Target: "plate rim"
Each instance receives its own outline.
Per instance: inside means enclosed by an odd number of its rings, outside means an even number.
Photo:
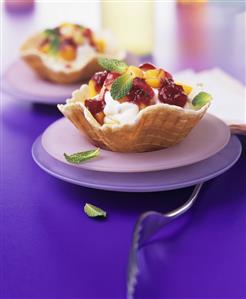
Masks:
[[[217,171],[207,175],[201,178],[194,179],[191,181],[176,183],[170,184],[167,188],[164,184],[162,188],[160,185],[155,185],[143,187],[139,188],[138,186],[131,187],[127,186],[122,186],[118,187],[114,185],[110,184],[105,185],[100,185],[93,183],[82,182],[77,179],[73,179],[69,177],[65,177],[62,175],[46,167],[37,159],[35,154],[35,150],[37,146],[41,146],[45,154],[46,155],[57,163],[62,165],[62,167],[73,168],[73,166],[68,164],[63,163],[49,155],[42,146],[41,137],[43,136],[41,135],[36,138],[32,145],[31,154],[33,159],[36,164],[44,171],[50,175],[56,178],[66,182],[80,186],[94,189],[110,191],[119,192],[155,192],[166,191],[184,188],[192,186],[196,184],[205,182],[210,180],[222,174],[232,167],[239,159],[241,155],[242,151],[242,147],[241,143],[239,139],[236,135],[231,135],[230,139],[229,144],[233,138],[237,143],[239,147],[238,153],[234,160],[225,167]],[[94,172],[93,170],[81,169],[81,171],[85,171]],[[127,173],[116,173],[120,176]],[[184,168],[188,168],[192,165],[183,166]],[[144,173],[134,173],[141,176]],[[169,170],[163,170],[158,172],[164,172]],[[201,161],[193,164],[198,164],[203,161]],[[214,156],[206,159],[208,160]]]
[[[228,143],[230,139],[231,134],[229,128],[224,121],[217,117],[209,113],[206,113],[205,116],[211,118],[215,119],[221,123],[224,127],[226,131],[226,134],[224,143],[213,152],[213,154],[210,153],[205,156],[194,161],[192,163],[183,161],[181,165],[177,166],[170,166],[163,168],[163,164],[162,166],[158,166],[158,165],[153,169],[133,169],[129,170],[129,168],[123,168],[115,170],[116,169],[110,169],[101,167],[97,168],[96,164],[91,164],[87,163],[78,165],[72,165],[73,167],[77,167],[77,168],[95,171],[102,172],[123,173],[132,173],[145,172],[158,171],[175,168],[185,166],[196,163],[200,161],[202,161],[216,154],[224,148]],[[45,147],[43,143],[43,139],[45,134],[49,129],[52,126],[59,122],[70,121],[66,119],[68,118],[63,117],[51,123],[43,132],[42,135],[42,143],[43,147],[47,152],[51,156],[58,161],[71,166],[71,164],[64,160],[64,161],[61,160],[49,153]],[[164,149],[160,150],[161,151]]]

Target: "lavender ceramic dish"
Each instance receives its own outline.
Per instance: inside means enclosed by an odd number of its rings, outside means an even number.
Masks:
[[[197,184],[211,179],[223,173],[235,164],[241,153],[241,144],[236,136],[232,136],[228,144],[217,154],[209,158],[191,165],[160,171],[140,173],[120,173],[100,172],[82,169],[71,165],[68,165],[55,159],[46,152],[42,146],[41,137],[38,137],[34,143],[32,149],[32,155],[35,162],[46,172],[51,175],[64,181],[83,186],[98,189],[127,192],[149,192],[169,190],[181,188]]]

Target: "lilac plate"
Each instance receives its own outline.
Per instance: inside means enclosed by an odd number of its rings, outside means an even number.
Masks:
[[[78,88],[82,84],[73,84],[65,85],[57,84],[41,79],[26,63],[19,59],[10,66],[5,73],[3,77],[4,86],[4,91],[13,96],[19,99],[39,103],[50,104],[54,105],[65,101],[66,98],[70,97],[73,91]]]
[[[156,151],[140,153],[121,153],[102,150],[99,157],[87,163],[82,163],[76,167],[90,170],[108,172],[145,172],[161,170],[179,167],[195,163],[208,158],[214,155],[226,146],[230,138],[230,132],[228,126],[221,120],[207,113],[199,123],[181,143],[172,147]],[[64,159],[64,152],[68,154],[84,151],[94,148],[86,136],[79,132],[69,120],[62,118],[49,126],[42,135],[42,144],[45,150],[54,158],[62,162],[71,165]]]
[[[65,102],[65,100],[71,96],[72,92],[80,87],[83,82],[74,84],[69,84],[65,85],[53,83],[40,78],[25,62],[20,59],[18,59],[11,65],[4,74],[2,79],[4,84],[3,85],[4,91],[8,94],[18,99],[36,103],[41,103],[45,104],[54,105]],[[138,64],[139,60],[137,56],[128,52],[126,59],[129,64]]]
[[[68,182],[79,185],[92,188],[115,191],[132,192],[149,192],[169,190],[181,188],[189,186],[209,180],[223,173],[235,164],[241,153],[241,144],[236,136],[232,136],[228,144],[217,154],[203,161],[187,166],[160,171],[139,173],[116,173],[91,171],[68,165],[57,160],[50,156],[44,149],[41,141],[41,137],[37,138],[32,147],[32,155],[35,162],[45,171],[51,175]]]

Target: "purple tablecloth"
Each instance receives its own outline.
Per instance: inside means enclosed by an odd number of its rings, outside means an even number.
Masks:
[[[4,95],[2,99],[4,104],[1,116],[1,222],[0,226],[1,234],[0,251],[1,255],[0,268],[0,297],[7,299],[21,298],[36,299],[73,298],[90,299],[115,299],[126,298],[126,268],[134,224],[141,213],[148,210],[168,211],[182,204],[190,193],[192,188],[160,193],[136,194],[100,191],[84,188],[60,181],[44,172],[33,162],[31,155],[31,146],[36,137],[51,123],[61,116],[55,108],[29,104],[15,99],[11,99]],[[162,299],[169,298],[217,298],[246,298],[246,236],[245,232],[246,222],[246,162],[246,137],[240,137],[244,147],[242,155],[238,163],[226,173],[205,184],[195,205],[189,213],[176,220],[168,230],[163,230],[156,236],[155,241],[145,247],[141,254],[141,265],[139,281],[136,291],[136,298]],[[243,82],[242,64],[231,65],[230,58],[216,48],[215,54],[209,51],[208,60],[202,61],[195,57],[190,61],[189,66],[198,68],[209,67],[218,59],[218,65],[228,70]],[[83,212],[83,206],[87,201],[105,209],[110,217],[104,221],[95,221],[86,217]],[[228,41],[219,30],[217,35],[219,42],[215,44],[221,50]],[[179,67],[185,66],[189,63],[181,57]],[[227,8],[225,16],[230,15]]]

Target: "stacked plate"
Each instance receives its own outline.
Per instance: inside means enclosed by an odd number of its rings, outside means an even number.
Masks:
[[[228,127],[224,122],[212,115],[206,114],[205,116],[184,141],[173,147],[157,151],[142,153],[118,153],[102,150],[99,157],[78,165],[69,164],[64,157],[64,153],[70,154],[88,150],[93,148],[93,146],[86,137],[79,133],[67,119],[63,118],[50,125],[44,132],[34,143],[32,149],[32,154],[35,161],[41,168],[51,175],[65,181],[83,186],[99,189],[130,192],[148,192],[170,190],[189,186],[206,181],[219,175],[231,167],[239,158],[241,151],[241,144],[236,136],[230,136],[230,132]]]

